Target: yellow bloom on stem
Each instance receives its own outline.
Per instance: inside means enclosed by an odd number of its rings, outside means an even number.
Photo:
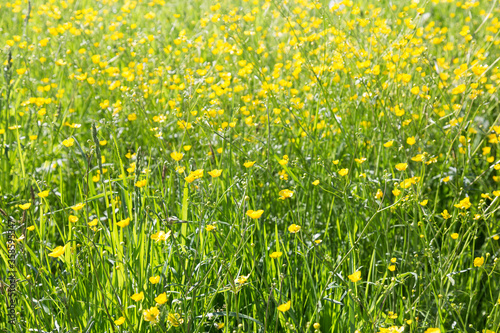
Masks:
[[[296,233],[300,231],[301,227],[301,226],[294,224],[293,224],[289,226],[288,229],[290,233]]]
[[[48,256],[56,258],[64,254],[66,247],[67,246],[57,246],[52,252],[48,254]]]
[[[276,259],[282,256],[282,252],[274,252],[270,254],[269,257],[274,258],[272,259]]]
[[[189,176],[185,177],[184,179],[189,183],[193,182],[193,181],[202,177],[203,177],[203,173],[204,169],[197,169],[197,170],[190,172]]]
[[[457,208],[463,209],[467,209],[471,207],[470,198],[468,197],[466,197],[457,204],[453,205]]]
[[[216,230],[216,226],[214,225],[207,225],[205,228],[207,232],[210,232]]]
[[[164,293],[163,293],[159,295],[154,299],[156,303],[161,304],[159,305],[164,304],[167,300],[167,296],[165,291]]]
[[[429,328],[423,333],[441,333],[440,329],[438,328]]]
[[[160,276],[153,276],[155,277],[150,277],[149,279],[150,283],[155,284],[157,284],[160,280]]]
[[[451,236],[452,239],[454,240],[458,239],[459,235],[458,233],[452,233]]]
[[[179,152],[178,152],[175,151],[170,154],[170,157],[176,161],[180,161],[183,158],[184,154]]]
[[[338,171],[338,172],[340,176],[346,176],[349,172],[349,170],[345,168]]]
[[[79,219],[77,216],[71,215],[69,217],[69,222],[72,223],[76,223]]]
[[[351,282],[355,283],[361,280],[361,272],[359,271],[357,271],[347,277],[349,278]]]
[[[69,138],[67,139],[63,141],[62,140],[62,145],[66,146],[64,147],[69,147],[73,146],[74,142],[74,139],[73,138]]]
[[[377,199],[381,199],[383,197],[383,193],[381,189],[378,189],[375,195],[376,200]]]
[[[476,257],[473,262],[475,268],[476,267],[481,267],[484,263],[484,257]]]
[[[148,310],[144,310],[143,313],[144,320],[152,323],[156,323],[158,320],[159,315],[160,313],[157,307],[152,307]]]
[[[279,199],[281,200],[285,200],[287,198],[291,198],[293,196],[294,192],[290,190],[286,189],[279,191]]]
[[[115,325],[119,326],[123,324],[125,322],[125,318],[123,317],[122,317],[118,318],[118,319],[114,321]]]
[[[49,191],[47,190],[44,191],[40,192],[39,191],[38,195],[40,198],[44,198],[48,197],[49,193]]]
[[[84,203],[79,203],[71,207],[73,210],[77,211],[82,209],[85,205]]]
[[[253,210],[248,210],[246,213],[246,215],[253,219],[257,219],[260,218],[264,211],[265,210],[259,210],[255,211]]]
[[[426,206],[428,202],[427,198],[426,200],[421,201],[420,204],[422,206]]]
[[[177,327],[181,325],[184,322],[180,315],[181,314],[175,313],[169,313],[168,317],[167,318],[168,321],[172,326]]]
[[[291,306],[291,301],[287,301],[289,302],[280,305],[277,309],[281,312],[285,312],[289,310]]]
[[[406,142],[407,142],[408,146],[409,144],[410,146],[415,144],[416,142],[416,140],[414,136],[410,137],[409,137]]]
[[[214,178],[215,178],[219,177],[222,173],[223,170],[221,169],[215,169],[213,170],[208,172],[208,174]]]
[[[383,144],[384,147],[388,148],[392,146],[394,142],[392,139],[391,141],[389,141]]]
[[[131,299],[135,301],[136,302],[141,301],[144,297],[144,292],[139,292],[141,293],[136,293],[131,296]]]
[[[244,166],[247,168],[249,168],[253,166],[256,162],[257,161],[248,161],[244,163]]]
[[[442,216],[445,220],[450,218],[452,216],[447,212],[449,211],[445,210],[441,213]]]
[[[312,182],[312,185],[316,186],[321,182],[318,180],[316,180]]]
[[[143,180],[137,181],[135,184],[135,186],[141,188],[145,186],[146,186],[147,182],[147,180],[145,179]]]
[[[126,218],[126,219],[120,221],[115,224],[119,226],[122,228],[123,228],[129,225],[130,221],[130,218]]]
[[[159,231],[156,233],[152,235],[151,234],[151,239],[155,240],[157,242],[161,241],[165,241],[170,237],[171,233],[170,229],[166,234],[164,231]]]
[[[30,208],[31,207],[31,203],[26,203],[24,204],[20,204],[19,207],[20,208],[23,210],[26,210]]]
[[[398,171],[404,171],[406,170],[408,165],[406,164],[408,163],[398,163],[400,164],[396,164],[395,167]]]
[[[241,275],[236,279],[235,278],[235,283],[240,284],[244,284],[248,279],[250,275],[245,275],[247,276]]]

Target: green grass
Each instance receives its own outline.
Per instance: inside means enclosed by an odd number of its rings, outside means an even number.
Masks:
[[[399,2],[377,1],[344,2],[331,10],[327,1],[143,1],[81,0],[21,1],[0,3],[0,42],[2,69],[0,92],[0,228],[2,232],[0,278],[0,332],[448,332],[499,332],[500,321],[499,162],[500,6],[496,0],[473,2],[441,1]],[[7,237],[9,218],[15,221],[16,308],[15,325],[8,323]],[[144,311],[155,307],[152,323]],[[137,301],[130,297],[143,292],[143,298]],[[251,217],[249,210],[264,212]],[[220,177],[208,174],[221,169]]]

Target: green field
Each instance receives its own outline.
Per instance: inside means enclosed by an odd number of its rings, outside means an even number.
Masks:
[[[0,1],[0,257],[0,332],[283,332],[428,333],[465,332],[498,333],[500,325],[500,4],[498,0],[326,1],[304,0],[34,0]]]

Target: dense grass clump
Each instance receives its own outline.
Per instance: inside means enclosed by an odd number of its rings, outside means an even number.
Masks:
[[[464,332],[495,333],[500,325],[500,212],[500,101],[500,6],[497,0],[471,1],[441,0],[422,1],[205,0],[170,1],[158,0],[20,0],[0,3],[0,228],[2,232],[0,278],[0,332]]]

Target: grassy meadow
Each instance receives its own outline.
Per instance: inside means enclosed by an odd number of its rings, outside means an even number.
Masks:
[[[500,102],[500,4],[498,0],[325,1],[305,0],[6,0],[0,2],[0,214],[0,332],[284,332],[429,333],[462,332],[498,333],[500,325]]]

